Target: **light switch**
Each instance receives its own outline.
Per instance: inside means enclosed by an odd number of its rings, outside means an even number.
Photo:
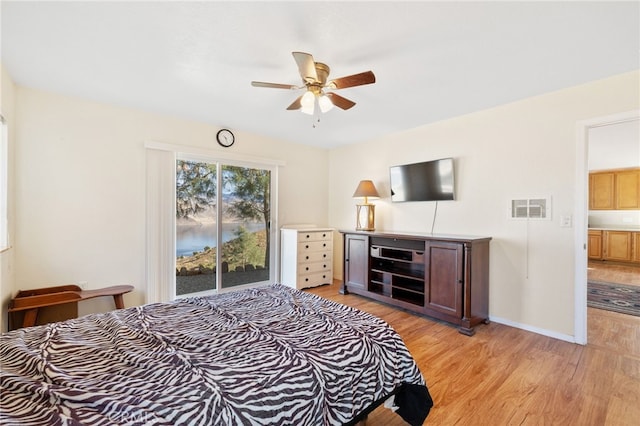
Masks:
[[[562,215],[560,218],[560,226],[563,227],[568,228],[572,227],[572,215]]]

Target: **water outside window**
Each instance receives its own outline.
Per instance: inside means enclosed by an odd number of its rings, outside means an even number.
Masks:
[[[176,296],[215,291],[219,287],[226,288],[244,284],[268,281],[270,276],[270,234],[269,230],[270,216],[271,174],[269,170],[182,160],[177,160],[176,167]]]

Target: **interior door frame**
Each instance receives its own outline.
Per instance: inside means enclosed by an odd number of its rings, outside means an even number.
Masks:
[[[617,124],[640,119],[640,109],[577,122],[576,127],[576,180],[575,219],[575,248],[574,319],[574,335],[575,343],[587,345],[587,271],[588,265],[587,250],[588,228],[588,196],[589,186],[588,153],[589,133],[590,129],[610,125]]]
[[[274,279],[280,276],[279,267],[279,244],[277,233],[279,220],[278,199],[278,172],[280,167],[287,166],[285,161],[192,146],[170,144],[148,140],[143,144],[146,152],[145,165],[145,198],[145,259],[144,272],[146,287],[145,303],[167,302],[175,299],[175,260],[176,255],[175,242],[175,218],[176,158],[208,161],[237,162],[251,166],[273,166],[271,204],[272,219],[271,227],[274,255]]]

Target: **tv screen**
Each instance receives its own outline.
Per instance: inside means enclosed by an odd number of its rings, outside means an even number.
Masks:
[[[453,158],[447,158],[436,160],[418,163],[394,166],[390,167],[391,200],[395,202],[426,201],[454,200],[455,193],[454,188],[454,165]]]

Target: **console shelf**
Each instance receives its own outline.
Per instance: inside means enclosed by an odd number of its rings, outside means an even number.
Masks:
[[[491,237],[477,237],[423,234],[401,234],[393,233],[340,231],[344,236],[344,277],[341,292],[358,294],[421,314],[449,322],[458,325],[461,333],[473,336],[475,326],[488,320],[489,244]]]

